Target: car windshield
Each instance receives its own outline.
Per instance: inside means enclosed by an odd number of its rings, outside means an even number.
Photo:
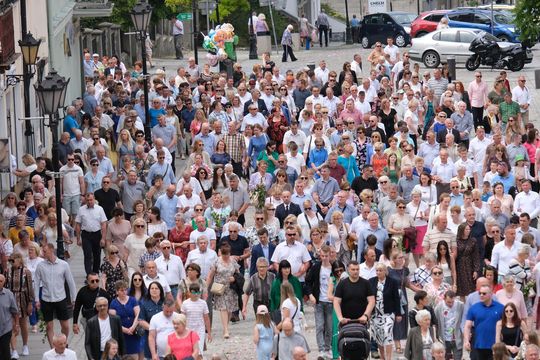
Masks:
[[[487,40],[491,41],[500,42],[501,40],[491,34],[484,31],[480,31],[482,32],[478,32],[476,37],[482,37],[486,39]]]
[[[402,24],[411,24],[413,20],[418,16],[414,14],[393,14],[391,15],[397,23]]]

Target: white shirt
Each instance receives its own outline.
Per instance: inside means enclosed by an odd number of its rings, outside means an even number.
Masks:
[[[275,96],[271,94],[270,95],[266,95],[266,93],[262,92],[260,96],[260,100],[261,98],[265,103],[267,109],[271,109],[273,108],[272,104],[274,99],[275,99]]]
[[[449,183],[451,179],[452,178],[457,175],[456,168],[452,162],[451,164],[448,160],[446,164],[444,164],[440,163],[440,162],[434,165],[432,171],[431,175],[436,175],[440,177],[441,177],[443,183]]]
[[[193,193],[198,195],[202,192],[203,192],[202,188],[200,185],[199,181],[194,178],[195,177],[190,177],[190,181],[186,183],[186,182],[182,176],[177,183],[176,188],[177,192],[182,192],[183,190],[184,185],[188,184],[192,187]]]
[[[304,146],[306,141],[306,136],[304,132],[302,130],[298,129],[296,134],[295,134],[290,130],[286,131],[284,135],[283,144],[287,145],[292,141],[293,141],[297,144],[299,149],[303,149]]]
[[[257,112],[255,116],[249,113],[243,118],[241,129],[242,133],[244,131],[246,126],[249,125],[255,126],[253,125],[258,124],[260,125],[265,129],[266,129],[268,125],[263,115],[259,112]]]
[[[395,45],[389,46],[391,45],[386,45],[383,51],[384,51],[385,54],[389,54],[390,56],[390,61],[393,63],[395,63],[397,59],[400,52],[398,47]]]
[[[171,292],[171,290],[168,282],[165,276],[158,273],[155,278],[152,278],[147,274],[143,276],[143,280],[145,284],[146,287],[148,288],[151,283],[155,281],[156,281],[161,284],[165,293],[166,294]]]
[[[63,196],[72,196],[81,195],[81,190],[80,185],[79,178],[84,176],[82,169],[77,165],[73,164],[72,168],[67,165],[65,165],[60,168],[60,173],[62,174],[63,190]]]
[[[323,96],[319,94],[318,96],[311,95],[306,98],[306,102],[309,100],[311,100],[313,104],[314,107],[316,104],[320,104],[322,107],[324,104],[324,98]]]
[[[469,148],[469,154],[473,159],[476,166],[476,173],[482,173],[486,150],[488,145],[492,144],[492,140],[486,137],[482,140],[476,137],[470,141]]]
[[[210,228],[206,228],[203,232],[198,229],[194,230],[190,233],[190,243],[196,244],[197,240],[199,237],[204,235],[210,241],[214,241],[217,239],[216,234],[214,230]]]
[[[350,62],[351,66],[351,70],[354,71],[355,71],[357,78],[358,79],[362,78],[362,70],[359,63],[358,63],[354,60]]]
[[[186,266],[192,263],[198,264],[201,268],[201,278],[206,279],[211,268],[217,261],[217,253],[213,250],[209,248],[203,253],[197,248],[193,250],[188,253],[188,257],[186,261]]]
[[[298,151],[296,156],[294,156],[289,152],[285,154],[287,158],[287,164],[296,170],[296,171],[299,175],[301,172],[301,168],[306,166],[304,156],[299,152]]]
[[[329,111],[329,115],[330,117],[334,117],[337,113],[337,105],[341,103],[341,99],[335,96],[334,95],[331,99],[326,96],[323,99],[323,106],[327,107]]]
[[[376,272],[375,265],[373,265],[370,269],[365,262],[359,265],[360,274],[360,278],[361,277],[367,280],[368,280],[371,278],[376,276]]]
[[[106,342],[110,339],[111,339],[112,335],[109,316],[108,315],[106,319],[102,319],[98,317],[100,332],[100,351],[103,351],[105,347]]]
[[[152,330],[156,332],[156,337],[155,337],[157,353],[158,357],[163,357],[166,355],[167,343],[167,339],[170,334],[174,332],[174,328],[172,320],[176,313],[173,313],[170,317],[166,317],[163,312],[159,312],[151,318],[149,326],[149,330],[152,331]]]
[[[47,351],[43,354],[42,359],[43,360],[77,360],[77,356],[76,352],[70,349],[66,348],[62,354],[58,354],[54,348],[52,349]]]
[[[165,259],[163,254],[155,260],[155,263],[159,273],[164,275],[168,283],[172,286],[178,285],[182,279],[186,278],[186,274],[182,260],[179,256],[172,254],[169,255],[169,259]]]
[[[371,107],[369,103],[365,97],[364,102],[359,101],[359,97],[354,103],[355,108],[363,114],[367,114],[371,113]]]
[[[325,69],[320,68],[322,67],[317,67],[314,71],[316,78],[318,79],[324,84],[328,81],[329,71],[328,67],[325,67]]]
[[[527,87],[526,86],[522,89],[520,86],[516,86],[512,91],[512,100],[516,102],[520,105],[520,107],[525,104],[529,104],[530,106],[531,101],[531,97]],[[528,111],[522,108],[519,110],[523,113]]]
[[[291,265],[291,274],[295,274],[298,273],[302,265],[312,259],[305,245],[298,241],[291,245],[285,241],[279,244],[278,244],[271,259],[272,263],[278,263],[283,260],[288,260]],[[305,276],[303,275],[299,277],[300,282],[304,281]]]
[[[369,227],[369,223],[367,219],[365,219],[360,215],[354,218],[351,224],[350,229],[351,233],[360,234],[361,232]]]
[[[107,218],[102,207],[96,204],[91,208],[86,205],[82,206],[79,210],[76,217],[75,222],[81,224],[81,230],[89,232],[96,232],[101,230],[101,224],[107,221]]]
[[[536,192],[531,190],[526,193],[523,191],[517,194],[514,201],[514,210],[515,214],[519,215],[524,212],[529,214],[532,219],[536,218],[540,212],[540,195]]]
[[[504,276],[508,273],[509,269],[509,265],[511,260],[517,257],[518,250],[520,246],[519,242],[515,241],[510,249],[505,245],[505,241],[501,241],[495,245],[492,252],[491,265],[498,269],[499,276]]]
[[[189,199],[188,199],[186,195],[184,194],[178,197],[177,208],[189,208],[189,209],[185,214],[186,217],[190,217],[190,219],[194,211],[194,207],[197,205],[203,204],[202,203],[200,198],[194,191]]]

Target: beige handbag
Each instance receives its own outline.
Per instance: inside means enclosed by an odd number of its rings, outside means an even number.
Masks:
[[[223,295],[225,291],[226,285],[215,282],[214,282],[211,287],[210,292],[214,295]]]

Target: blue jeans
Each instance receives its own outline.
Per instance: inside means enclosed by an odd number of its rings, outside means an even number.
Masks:
[[[319,351],[330,351],[332,344],[332,329],[333,323],[332,318],[333,304],[329,302],[320,302],[315,305],[315,314],[316,334],[316,338]]]

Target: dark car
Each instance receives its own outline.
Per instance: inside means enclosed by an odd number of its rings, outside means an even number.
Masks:
[[[392,13],[376,13],[364,16],[364,17],[361,23],[359,36],[363,48],[369,48],[377,42],[386,43],[386,39],[389,37],[393,38],[396,45],[400,47],[404,47],[411,43],[409,35],[403,25],[398,22],[395,17],[392,16]]]
[[[450,11],[448,10],[434,10],[421,13],[411,24],[411,30],[410,34],[412,38],[420,37],[428,33],[435,31],[439,22],[444,15]]]

